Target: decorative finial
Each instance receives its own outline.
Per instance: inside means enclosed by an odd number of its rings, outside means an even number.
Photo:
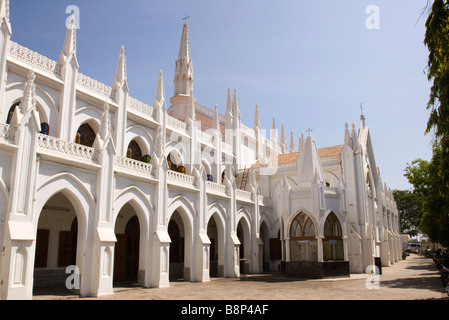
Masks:
[[[181,19],[185,21],[185,24],[187,24],[187,20],[191,17],[186,15],[185,14],[185,18]]]

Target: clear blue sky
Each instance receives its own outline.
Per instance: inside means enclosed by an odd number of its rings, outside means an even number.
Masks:
[[[10,4],[11,8],[12,40],[54,60],[58,60],[65,36],[66,6],[77,5],[80,10],[80,28],[77,33],[77,55],[80,66],[80,72],[112,86],[120,47],[124,44],[127,61],[130,95],[151,105],[154,99],[158,73],[161,69],[164,74],[167,101],[173,94],[173,80],[184,16],[189,15],[190,43],[195,75],[194,94],[199,103],[211,108],[217,103],[221,114],[225,111],[227,88],[236,88],[243,120],[246,125],[253,127],[255,105],[259,104],[262,126],[269,131],[275,116],[278,128],[285,124],[289,144],[292,130],[297,144],[300,134],[310,127],[319,147],[343,144],[345,121],[359,125],[361,101],[371,133],[376,160],[384,182],[393,189],[407,189],[411,187],[403,175],[406,164],[417,158],[430,160],[432,137],[424,135],[428,114],[426,109],[430,88],[425,72],[428,52],[423,44],[425,17],[420,17],[427,0],[336,0],[313,1],[291,0],[232,0],[222,1],[200,0],[139,0],[129,1],[109,0],[83,1],[47,0],[43,1],[13,0]],[[365,12],[369,5],[378,6],[380,14],[380,29],[368,30],[364,23],[371,15]]]

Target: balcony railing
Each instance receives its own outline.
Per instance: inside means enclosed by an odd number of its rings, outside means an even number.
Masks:
[[[69,155],[88,160],[95,161],[96,159],[96,152],[94,148],[74,143],[70,141],[62,140],[58,138],[42,134],[38,134],[38,146],[47,150],[54,151],[65,155]]]

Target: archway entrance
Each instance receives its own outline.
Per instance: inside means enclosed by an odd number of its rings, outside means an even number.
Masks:
[[[208,236],[211,243],[210,246],[210,277],[223,277],[224,275],[225,254],[224,241],[224,227],[222,222],[218,216],[216,212],[210,219],[208,224],[207,231]]]
[[[72,265],[77,265],[78,229],[78,221],[74,207],[63,193],[58,193],[47,201],[40,214],[37,229],[34,270],[34,274],[33,291],[53,291],[48,288],[57,288],[58,292],[65,287],[68,274],[66,274],[66,268]]]
[[[130,204],[126,204],[120,211],[116,221],[115,230],[117,241],[115,245],[114,264],[114,281],[137,281],[138,277],[140,244],[140,226],[138,218],[135,211]]]
[[[326,220],[324,228],[323,251],[323,257],[324,261],[340,261],[344,260],[344,253],[343,242],[342,229],[338,219],[332,211],[328,216]]]
[[[185,251],[185,236],[184,225],[181,216],[176,210],[173,214],[168,226],[168,232],[171,240],[169,262],[170,262],[169,269],[169,275],[170,281],[180,281],[184,280]]]
[[[240,255],[240,274],[246,274],[250,273],[250,267],[251,249],[250,244],[249,227],[245,219],[240,219],[237,229],[237,236],[241,244],[239,249]]]
[[[268,228],[265,222],[264,221],[261,225],[260,230],[260,239],[261,239],[263,243],[262,258],[263,272],[269,272],[271,268],[270,255],[270,241],[269,237]]]

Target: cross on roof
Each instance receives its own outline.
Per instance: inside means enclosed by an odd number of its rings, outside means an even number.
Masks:
[[[310,136],[312,131],[314,131],[310,128],[309,127],[306,131],[309,135]]]
[[[190,16],[185,15],[185,18],[181,19],[184,20],[187,25],[187,19],[191,18],[190,17]]]

